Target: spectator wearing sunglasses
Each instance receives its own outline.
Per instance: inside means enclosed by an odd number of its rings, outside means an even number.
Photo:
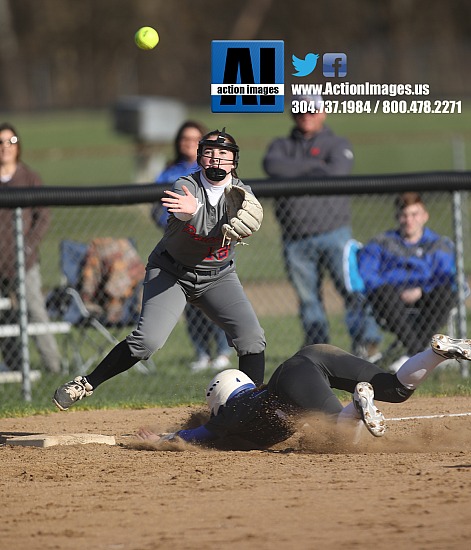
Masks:
[[[49,321],[42,289],[39,259],[39,250],[40,244],[50,225],[50,209],[33,207],[22,209],[26,278],[26,298],[29,322],[45,323]],[[0,232],[1,236],[0,253],[0,293],[2,297],[11,298],[12,308],[0,311],[0,324],[18,323],[17,270],[15,229],[15,209],[0,209]],[[21,161],[21,141],[15,128],[10,123],[0,123],[0,189],[15,188],[40,187],[42,183],[41,177]],[[60,357],[54,334],[36,335],[35,340],[45,368],[51,372],[60,373]],[[0,349],[6,370],[20,370],[21,360],[21,346],[19,336],[9,338],[0,338]]]

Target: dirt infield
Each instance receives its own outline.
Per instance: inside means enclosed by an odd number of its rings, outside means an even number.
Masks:
[[[365,434],[357,449],[340,450],[319,433],[320,423],[315,418],[296,436],[271,451],[227,451],[187,449],[174,452],[143,449],[134,445],[132,434],[142,425],[170,430],[186,420],[194,409],[188,408],[100,411],[76,411],[16,419],[1,419],[0,478],[2,509],[0,549],[129,550],[218,548],[257,549],[316,549],[361,548],[468,549],[471,543],[471,417],[389,421],[387,434],[380,440]],[[115,435],[117,446],[93,444],[41,448],[12,446],[4,443],[11,435],[85,433]],[[451,398],[429,399],[414,397],[406,404],[381,406],[388,418],[446,413],[471,412],[471,398]]]

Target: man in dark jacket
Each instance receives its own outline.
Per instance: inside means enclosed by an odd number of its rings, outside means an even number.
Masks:
[[[345,271],[348,264],[344,259],[347,247],[352,238],[351,225],[350,198],[344,195],[326,196],[309,195],[298,197],[285,196],[276,201],[276,216],[281,226],[285,261],[289,277],[297,293],[300,304],[300,315],[305,335],[305,345],[329,342],[329,328],[321,293],[322,274],[327,269],[337,290],[345,302],[346,322],[353,344],[353,353],[372,359],[382,338],[374,320],[364,309],[363,296],[348,289],[349,274]],[[353,164],[353,154],[351,145],[347,139],[335,135],[331,129],[324,125],[326,117],[325,112],[308,113],[293,114],[295,126],[289,137],[275,139],[270,145],[263,161],[265,172],[272,178],[293,180],[350,174]],[[295,100],[322,110],[322,98],[318,96],[300,96]]]

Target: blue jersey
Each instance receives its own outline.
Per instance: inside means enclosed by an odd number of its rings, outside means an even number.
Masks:
[[[237,395],[227,402],[225,406],[221,407],[217,415],[212,417],[205,425],[195,429],[181,430],[176,434],[186,441],[193,443],[203,443],[213,440],[235,436],[250,442],[258,447],[267,447],[288,439],[295,431],[293,420],[291,416],[292,407],[281,401],[264,386],[253,390],[249,390]]]
[[[456,271],[454,245],[449,238],[440,236],[429,228],[425,228],[422,238],[418,242],[413,244],[405,242],[397,229],[384,232],[367,243],[358,253],[360,274],[365,284],[366,292],[372,291],[384,285],[390,285],[400,290],[419,287],[426,293],[431,292],[434,288],[442,286],[455,286],[455,279]]]

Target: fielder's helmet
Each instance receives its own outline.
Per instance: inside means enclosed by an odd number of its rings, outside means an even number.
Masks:
[[[227,401],[244,390],[252,389],[256,387],[253,381],[244,373],[237,369],[228,369],[221,372],[214,377],[209,384],[206,390],[206,400],[212,415],[217,415],[221,406],[225,405]]]
[[[226,149],[233,152],[234,156],[233,165],[237,169],[239,157],[239,148],[233,136],[227,133],[225,127],[221,131],[217,130],[212,131],[202,137],[202,138],[199,142],[197,152],[197,160],[200,161],[204,147],[215,147],[222,149]],[[217,136],[216,139],[210,139],[211,136]]]

